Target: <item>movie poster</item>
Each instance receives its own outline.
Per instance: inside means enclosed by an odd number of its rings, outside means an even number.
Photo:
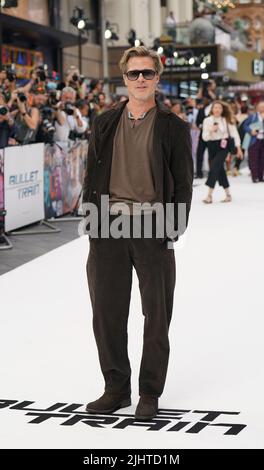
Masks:
[[[44,183],[45,218],[47,219],[55,217],[59,217],[65,214],[74,212],[79,207],[81,200],[82,187],[83,181],[88,148],[88,141],[79,141],[74,143],[70,148],[56,144],[52,145],[47,144],[45,148]]]

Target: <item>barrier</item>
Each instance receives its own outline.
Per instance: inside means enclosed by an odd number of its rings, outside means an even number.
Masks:
[[[45,219],[60,217],[66,214],[73,213],[80,200],[85,171],[88,148],[88,141],[84,140],[80,140],[73,143],[70,148],[60,143],[52,145],[46,145],[45,150],[44,179],[44,189]]]
[[[6,147],[4,154],[4,191],[5,209],[7,213],[5,219],[5,231],[9,232],[15,229],[41,221],[44,217],[44,195],[43,176],[44,156],[44,144],[40,143],[31,145]]]
[[[4,150],[2,149],[0,149],[0,211],[4,210]],[[0,217],[0,222],[3,222],[3,218]]]
[[[0,251],[5,250],[11,249],[13,246],[12,244],[4,232],[4,216],[5,212],[4,207],[4,150],[0,148]]]
[[[40,143],[21,146],[12,146],[0,150],[0,211],[6,210],[5,218],[0,216],[0,222],[4,227],[4,231],[17,235],[27,233],[46,233],[46,231],[36,232],[13,232],[15,230],[37,222],[48,226],[54,233],[59,231],[42,219],[57,218],[74,212],[81,200],[81,194],[85,171],[88,148],[88,141],[80,140],[69,144],[57,142],[53,145]]]

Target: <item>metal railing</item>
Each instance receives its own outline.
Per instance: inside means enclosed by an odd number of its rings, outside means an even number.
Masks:
[[[170,40],[176,43],[176,44],[189,45],[190,45],[189,28],[191,23],[189,22],[185,22],[183,23],[178,23],[176,24],[176,28],[174,28],[165,24],[163,24],[162,31],[162,36],[167,37],[172,39]]]

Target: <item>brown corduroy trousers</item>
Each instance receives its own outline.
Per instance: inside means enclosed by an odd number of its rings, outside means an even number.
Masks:
[[[170,350],[168,333],[172,315],[176,273],[174,249],[167,249],[167,243],[161,243],[154,238],[108,238],[91,238],[87,266],[88,283],[93,312],[93,328],[98,350],[100,364],[105,382],[105,391],[116,393],[131,393],[131,369],[127,349],[128,338],[127,329],[132,282],[132,271],[134,266],[138,277],[144,318],[143,350],[140,368],[139,381],[139,395],[144,394],[154,395],[158,397],[162,394],[166,379]],[[115,217],[110,214],[110,220]]]

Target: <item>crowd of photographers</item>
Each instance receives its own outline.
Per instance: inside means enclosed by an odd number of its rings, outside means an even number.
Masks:
[[[28,144],[38,142],[50,143],[59,142],[67,143],[71,140],[82,139],[88,139],[93,118],[111,106],[113,101],[106,103],[106,97],[103,91],[103,83],[99,80],[86,81],[76,67],[71,67],[68,71],[64,82],[60,82],[56,73],[49,73],[45,66],[39,66],[32,71],[28,83],[21,85],[17,80],[15,70],[10,67],[4,68],[0,71],[0,149],[11,145]]]
[[[65,81],[61,82],[56,72],[49,73],[45,66],[39,66],[32,70],[29,81],[21,85],[16,76],[15,69],[7,67],[0,70],[0,148],[12,145],[27,144],[38,142],[48,143],[73,141],[77,139],[89,139],[89,135],[93,118],[112,106],[116,101],[123,100],[124,96],[113,95],[106,98],[101,80],[86,80],[75,66],[70,67],[66,74]],[[198,112],[204,99],[213,92],[209,84],[199,100],[187,100],[183,101],[168,99],[161,91],[157,95],[158,101],[192,124],[196,119]],[[208,97],[213,99],[213,95]]]
[[[32,70],[29,81],[22,84],[18,82],[14,69],[10,67],[0,69],[0,149],[12,145],[23,145],[38,142],[53,144],[54,142],[68,145],[73,141],[80,139],[89,140],[90,130],[94,117],[111,107],[117,101],[122,100],[126,97],[113,95],[106,98],[104,91],[104,83],[100,80],[88,80],[80,74],[78,69],[74,65],[67,71],[64,82],[60,81],[56,72],[49,73],[46,66],[39,66]],[[203,121],[209,115],[213,103],[218,97],[216,83],[211,79],[201,86],[196,99],[188,98],[181,100],[169,98],[161,92],[157,92],[157,100],[181,118],[189,122],[191,127],[193,146],[193,158],[196,171],[196,177],[203,178],[203,160],[206,144],[202,138]],[[233,100],[230,104],[233,112],[234,120],[238,128],[242,142],[245,133],[243,123],[255,110],[253,106],[248,106],[238,100]],[[238,161],[234,168],[235,175],[237,175],[241,161]]]

